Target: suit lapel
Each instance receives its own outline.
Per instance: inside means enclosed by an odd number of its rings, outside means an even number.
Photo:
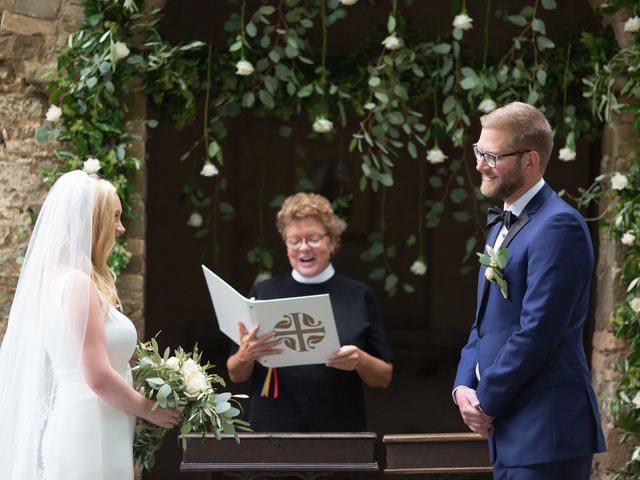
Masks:
[[[514,224],[512,224],[500,248],[506,248],[520,231],[528,224],[531,219],[530,215],[533,215],[549,196],[553,191],[549,185],[545,183],[541,189],[529,202]],[[488,294],[490,283],[483,275],[482,292],[476,317],[476,321],[479,327],[482,319],[482,312],[485,305]],[[490,232],[486,243],[493,246],[501,229],[502,224],[497,224]]]

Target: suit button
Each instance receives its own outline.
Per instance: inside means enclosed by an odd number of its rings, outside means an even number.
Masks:
[[[485,333],[481,330],[478,331],[478,336],[479,338],[483,338],[484,334]]]

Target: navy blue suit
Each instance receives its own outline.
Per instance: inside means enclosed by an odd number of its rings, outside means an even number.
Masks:
[[[494,417],[494,432],[489,439],[491,461],[514,467],[548,463],[591,455],[605,450],[596,397],[593,389],[583,346],[583,329],[588,316],[590,284],[594,265],[593,248],[588,230],[582,216],[545,184],[529,203],[508,232],[502,246],[509,248],[504,274],[509,290],[507,300],[503,297],[497,286],[484,279],[485,266],[480,267],[478,286],[476,318],[467,344],[462,351],[454,387],[465,386],[475,389],[481,407],[486,414]],[[490,230],[487,243],[492,246],[503,224],[499,223]],[[476,376],[476,363],[479,367],[480,381]]]

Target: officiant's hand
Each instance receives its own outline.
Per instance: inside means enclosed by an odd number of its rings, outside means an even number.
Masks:
[[[346,345],[343,346],[329,358],[326,363],[327,366],[347,371],[352,371],[357,369],[361,362],[363,352],[357,347],[353,345]]]
[[[257,359],[264,356],[278,354],[283,350],[277,347],[281,344],[281,340],[275,337],[275,332],[271,331],[261,336],[258,336],[258,326],[254,326],[249,332],[243,322],[239,322],[240,343],[238,353],[239,359],[243,362],[253,362]]]

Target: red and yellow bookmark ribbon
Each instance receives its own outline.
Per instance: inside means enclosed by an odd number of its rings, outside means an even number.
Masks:
[[[263,385],[261,396],[269,398],[269,391],[271,382],[273,376],[273,398],[278,398],[279,393],[278,382],[278,377],[277,368],[273,368],[269,367]]]

